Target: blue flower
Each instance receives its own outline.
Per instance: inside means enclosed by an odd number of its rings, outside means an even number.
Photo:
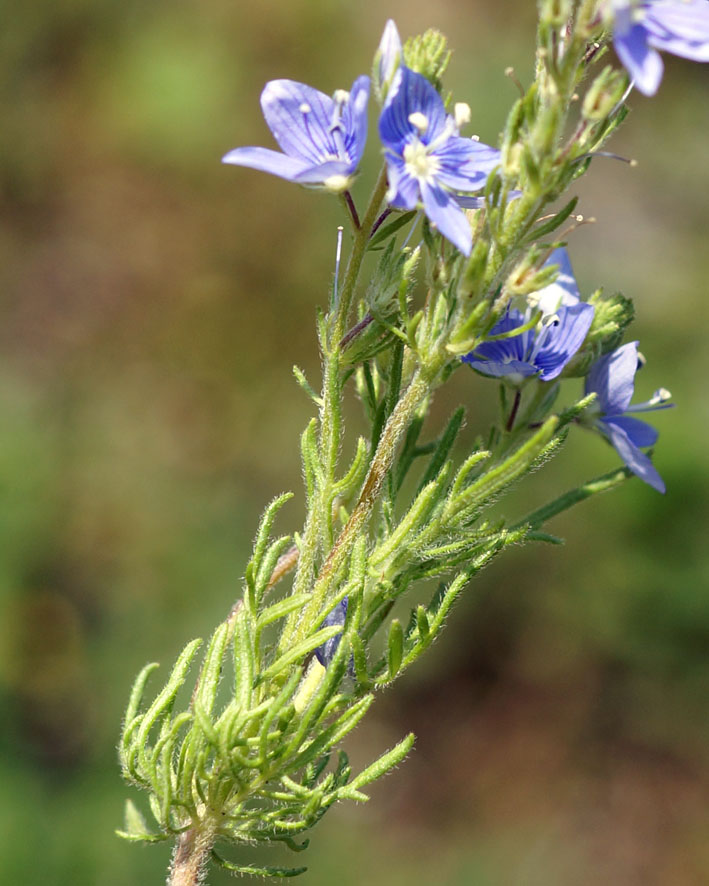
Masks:
[[[709,2],[705,0],[610,0],[610,12],[613,18],[613,41],[616,52],[639,90],[647,95],[654,95],[658,88],[663,74],[663,63],[658,50],[663,50],[675,55],[699,62],[709,62]]]
[[[654,445],[658,437],[658,431],[646,423],[627,414],[669,408],[669,392],[663,389],[658,390],[649,401],[631,406],[630,402],[634,391],[634,378],[638,365],[638,342],[630,342],[598,360],[591,368],[586,380],[585,389],[587,394],[594,392],[598,396],[588,411],[590,415],[583,419],[602,434],[614,447],[627,467],[645,482],[661,493],[665,493],[665,484],[647,456],[639,450]]]
[[[462,105],[456,106],[456,119],[446,113],[442,99],[426,78],[401,65],[394,75],[379,122],[380,136],[385,149],[389,183],[387,198],[390,206],[411,211],[421,203],[430,221],[464,254],[469,255],[472,247],[472,231],[464,212],[455,200],[455,192],[473,192],[483,187],[488,175],[500,160],[500,151],[471,139],[459,137],[457,125],[469,115],[469,107]]]
[[[283,153],[260,147],[243,147],[232,150],[222,158],[222,162],[261,170],[304,185],[321,186],[335,192],[348,190],[359,165],[367,137],[367,107],[369,95],[369,77],[361,76],[355,80],[350,93],[339,89],[332,98],[306,85],[286,79],[273,80],[266,84],[261,96],[261,105],[265,119]]]
[[[322,666],[327,667],[332,660],[340,644],[341,638],[341,634],[337,634],[315,649],[315,655]],[[339,626],[344,626],[348,607],[348,598],[344,597],[325,617],[321,625],[322,628],[338,625]]]
[[[580,301],[579,293],[566,250],[556,249],[545,264],[558,264],[560,271],[556,281],[527,298],[532,303],[525,313],[511,307],[490,332],[491,336],[502,335],[524,326],[531,321],[533,308],[541,310],[543,316],[537,326],[510,337],[484,342],[462,359],[479,372],[487,376],[504,378],[517,387],[528,377],[536,376],[543,381],[550,381],[557,377],[582,345],[593,320],[595,307]]]

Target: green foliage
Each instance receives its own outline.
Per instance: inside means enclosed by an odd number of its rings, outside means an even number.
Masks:
[[[490,330],[513,301],[534,307],[534,294],[556,278],[557,268],[542,266],[553,245],[543,240],[569,220],[577,204],[574,197],[549,215],[546,211],[587,167],[589,155],[618,125],[623,78],[604,71],[592,82],[579,114],[574,97],[586,72],[587,23],[582,15],[567,27],[568,4],[545,3],[540,26],[536,81],[512,107],[503,133],[501,166],[487,180],[485,206],[474,213],[475,246],[468,260],[455,253],[426,220],[416,250],[397,247],[397,232],[417,221],[411,212],[389,217],[383,209],[387,177],[382,173],[360,224],[355,224],[349,260],[341,290],[317,323],[324,377],[319,395],[297,367],[294,376],[318,411],[300,437],[308,513],[301,533],[273,538],[274,521],[290,495],[275,498],[264,513],[245,572],[242,598],[209,640],[189,702],[176,705],[201,641],[192,641],[179,657],[163,689],[143,708],[151,664],[138,676],[126,714],[120,752],[125,779],[148,792],[156,833],[130,803],[122,836],[150,841],[198,833],[221,866],[238,873],[289,878],[306,869],[234,865],[212,850],[214,843],[283,843],[296,852],[304,848],[293,839],[311,829],[338,800],[367,801],[361,789],[399,765],[414,744],[411,734],[356,775],[340,745],[367,713],[379,688],[390,684],[432,646],[462,588],[507,547],[529,541],[559,542],[544,529],[548,519],[587,497],[618,485],[626,471],[599,478],[516,521],[501,516],[496,506],[519,481],[555,456],[594,397],[586,397],[554,412],[561,386],[532,379],[516,389],[512,405],[502,391],[500,419],[474,448],[460,442],[466,411],[457,408],[440,434],[420,443],[432,397],[459,365],[459,356],[491,337]],[[618,297],[598,304],[598,320],[576,370],[619,337],[632,315],[628,301]],[[405,60],[439,88],[450,55],[440,34],[430,31],[406,43]],[[360,396],[369,434],[358,438],[348,468],[339,467],[344,444],[343,402],[350,386]],[[428,605],[413,605],[405,628],[391,609],[414,585],[433,578],[441,580]],[[357,282],[365,255],[373,249],[382,252],[365,294],[358,294]],[[290,568],[296,568],[292,586],[275,600],[270,596]],[[536,327],[540,317],[532,310],[527,326],[506,336]]]

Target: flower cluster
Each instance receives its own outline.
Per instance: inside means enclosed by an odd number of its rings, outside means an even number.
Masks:
[[[410,67],[395,24],[389,20],[375,56],[373,91],[382,106],[377,126],[386,165],[388,210],[423,211],[430,224],[464,255],[471,255],[472,231],[466,210],[486,205],[479,193],[501,160],[500,150],[459,134],[462,126],[470,121],[470,107],[459,102],[450,114],[434,83]],[[350,91],[338,90],[330,97],[302,83],[283,79],[268,82],[261,96],[262,112],[282,152],[260,147],[240,147],[226,154],[222,162],[258,169],[309,187],[318,187],[347,196],[358,171],[366,143],[368,102],[372,85],[367,75],[356,78]],[[558,247],[549,257],[545,265],[559,267],[556,281],[531,295],[521,308],[510,304],[485,339],[461,359],[482,375],[499,379],[518,390],[533,380],[544,383],[559,379],[584,346],[594,321],[594,305],[582,301],[566,251]],[[659,49],[700,61],[709,61],[709,0],[603,0],[600,8],[605,22],[612,28],[614,47],[638,89],[647,94],[656,92],[663,72]],[[637,344],[630,344],[604,355],[591,367],[586,380],[586,392],[597,394],[591,416],[583,422],[603,435],[615,447],[628,468],[656,489],[664,491],[662,480],[640,449],[653,445],[658,433],[626,412],[666,406],[664,394],[638,407],[629,407],[635,369]],[[335,639],[318,651],[318,658],[328,659],[338,645]],[[343,624],[345,610],[341,606],[329,615]],[[507,191],[507,199],[518,197],[520,191]]]
[[[518,389],[532,377],[545,382],[557,379],[585,342],[594,317],[595,307],[582,301],[566,249],[560,248],[550,254],[545,265],[559,267],[556,281],[529,296],[525,312],[509,307],[504,316],[492,329],[489,338],[462,359],[480,374],[500,379]],[[601,433],[613,446],[629,469],[656,490],[664,493],[665,485],[648,457],[640,449],[655,445],[659,433],[654,428],[627,414],[669,408],[670,393],[661,388],[645,403],[630,405],[634,389],[634,377],[639,364],[637,342],[631,342],[600,358],[591,366],[585,381],[585,394],[595,394],[595,399],[580,423]],[[533,322],[535,315],[541,315],[538,323]]]
[[[403,64],[403,50],[396,26],[389,20],[378,51],[377,92],[384,102],[378,126],[386,160],[389,188],[386,199],[392,208],[410,210],[421,207],[432,224],[466,256],[472,249],[471,227],[459,202],[485,186],[486,178],[499,162],[501,152],[474,139],[459,136],[459,127],[471,119],[468,105],[457,104],[453,115],[447,114],[443,100],[428,80]],[[303,185],[318,186],[337,193],[348,191],[359,167],[367,136],[367,109],[370,87],[369,77],[363,76],[356,79],[350,92],[339,90],[331,98],[305,84],[283,79],[268,82],[261,96],[263,115],[283,153],[260,147],[238,147],[225,155],[222,162],[261,170]]]

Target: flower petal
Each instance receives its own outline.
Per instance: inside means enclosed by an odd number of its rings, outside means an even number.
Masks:
[[[615,33],[613,39],[614,47],[619,58],[633,80],[637,88],[646,95],[655,95],[662,78],[663,68],[663,63],[659,53],[648,44],[648,34],[645,28],[640,24],[635,24],[624,33]]]
[[[607,416],[619,415],[625,412],[632,398],[634,390],[634,378],[638,363],[637,349],[638,341],[626,344],[597,361],[591,368],[586,380],[585,390],[587,394],[593,392],[597,394],[601,414]]]
[[[486,376],[502,378],[508,376],[519,376],[521,380],[538,374],[538,368],[527,362],[512,360],[503,362],[492,360],[474,360],[470,354],[462,358],[464,362],[468,363],[472,368]]]
[[[709,4],[704,0],[684,0],[684,2],[669,2],[669,0],[657,0],[647,7],[643,25],[648,33],[648,43],[655,48],[664,50],[678,56],[701,62],[709,62]]]
[[[401,65],[395,74],[379,122],[380,137],[385,147],[401,153],[407,136],[414,134],[418,135],[419,131],[410,121],[410,116],[415,113],[423,114],[429,124],[421,140],[427,144],[437,136],[445,128],[446,115],[442,99],[431,84],[421,75]]]
[[[440,168],[436,175],[437,180],[446,187],[456,190],[475,191],[483,187],[488,175],[500,162],[501,155],[498,150],[474,140],[457,136],[452,136],[439,148],[433,151],[440,164]]]
[[[599,424],[627,467],[642,480],[661,493],[665,493],[665,484],[649,458],[634,445],[626,431],[616,423],[601,421]]]
[[[424,209],[430,221],[434,223],[441,233],[459,249],[466,257],[470,254],[472,247],[472,230],[464,212],[447,192],[436,185],[426,182],[422,182],[421,187]]]
[[[411,210],[417,207],[420,197],[420,188],[417,180],[407,172],[404,160],[400,156],[386,153],[389,188],[387,195],[387,203],[396,208]]]
[[[330,97],[307,85],[286,79],[280,79],[267,82],[261,96],[261,106],[266,121],[276,140],[285,153],[313,165],[337,158],[338,153],[330,129],[336,105]]]
[[[643,421],[629,416],[624,415],[622,416],[610,416],[603,419],[604,424],[608,425],[610,424],[622,428],[633,445],[642,448],[653,446],[656,442],[659,436],[659,431],[655,428]]]
[[[301,184],[309,184],[314,185],[324,183],[331,178],[339,178],[343,179],[343,188],[337,188],[334,190],[341,190],[346,189],[349,185],[345,180],[351,178],[350,171],[352,165],[344,161],[335,160],[329,162],[307,167],[292,179]]]
[[[368,76],[362,75],[355,80],[349,95],[349,99],[342,110],[342,121],[345,128],[345,146],[350,159],[350,171],[354,172],[359,164],[363,153],[367,137],[368,127],[368,119],[367,110],[370,88],[370,80]]]
[[[530,337],[530,331],[525,332],[495,341],[485,341],[463,359],[471,364],[475,360],[481,359],[487,361],[504,362],[517,361],[526,363],[525,358]],[[495,336],[510,332],[524,325],[525,319],[521,312],[515,309],[509,309],[490,331],[490,336]],[[534,368],[534,372],[538,371]]]
[[[223,163],[248,167],[269,173],[291,181],[295,180],[297,176],[310,167],[303,160],[294,158],[282,153],[261,147],[239,147],[227,153],[222,159]]]
[[[592,305],[581,303],[559,308],[558,313],[558,326],[550,331],[548,342],[541,347],[533,362],[541,370],[540,377],[544,382],[556,378],[582,345],[591,325],[595,311]]]
[[[539,309],[545,314],[553,314],[563,305],[571,305],[578,304],[580,300],[580,292],[576,283],[567,250],[563,247],[559,247],[552,252],[544,264],[544,266],[558,265],[559,270],[557,278],[553,283],[545,287],[534,294]]]

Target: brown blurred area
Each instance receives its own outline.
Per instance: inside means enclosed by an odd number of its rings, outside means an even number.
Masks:
[[[252,171],[221,166],[220,155],[239,144],[272,144],[257,101],[266,80],[286,76],[331,92],[368,70],[386,18],[394,16],[404,36],[435,25],[447,34],[454,52],[447,85],[473,109],[473,127],[483,140],[494,143],[516,92],[503,70],[511,64],[526,84],[533,66],[534,4],[520,2],[346,4],[332,0],[152,3],[75,0],[58,5],[41,0],[14,9],[0,35],[2,130],[0,142],[0,701],[5,728],[0,739],[0,881],[9,883],[106,886],[162,881],[168,847],[136,848],[115,838],[128,790],[121,782],[114,751],[131,679],[147,660],[169,664],[190,637],[206,635],[233,603],[261,507],[286,488],[298,494],[280,518],[283,532],[299,528],[303,513],[297,437],[312,413],[290,372],[295,362],[316,382],[315,307],[324,302],[333,267],[338,201]],[[709,561],[705,540],[709,489],[707,359],[709,67],[667,59],[665,80],[656,99],[631,96],[632,114],[610,147],[639,166],[598,159],[578,188],[581,212],[598,220],[575,233],[569,248],[583,294],[601,285],[634,297],[638,318],[633,330],[649,363],[637,379],[638,400],[662,385],[673,391],[678,408],[652,418],[662,432],[655,459],[669,489],[664,498],[637,482],[568,514],[551,527],[567,545],[511,551],[469,588],[432,653],[381,699],[347,746],[355,765],[363,765],[410,730],[419,736],[412,758],[375,788],[367,807],[336,807],[317,828],[305,857],[241,850],[240,861],[309,865],[303,884],[473,884],[477,886],[699,886],[709,881],[708,818]],[[612,450],[579,432],[559,457],[504,507],[515,514],[617,463]],[[440,418],[462,402],[468,407],[467,440],[484,428],[497,394],[470,374],[458,373],[434,405]],[[376,173],[376,123],[372,116],[368,154],[354,197],[362,203]],[[209,883],[227,883],[227,874],[214,871]]]

